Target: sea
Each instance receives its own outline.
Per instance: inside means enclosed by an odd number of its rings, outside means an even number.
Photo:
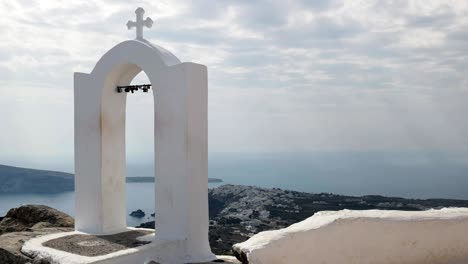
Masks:
[[[410,198],[429,198],[468,199],[468,152],[454,151],[449,153],[445,152],[341,152],[273,153],[209,153],[209,177],[222,179],[223,183],[209,183],[209,188],[214,188],[224,184],[236,184],[249,185],[270,188],[277,188],[316,193],[329,193],[358,196],[365,195],[377,195]],[[25,204],[45,204],[74,216],[74,192],[68,192],[57,194],[18,194],[0,195],[0,215],[5,215],[10,208]],[[128,216],[127,221],[128,226],[135,226],[154,219],[150,216],[154,211],[154,183],[127,183],[127,214],[141,208],[147,215],[141,219]],[[138,176],[151,176],[154,170],[152,163],[137,163],[129,161],[127,165],[127,177]],[[61,164],[44,169],[73,172],[73,166]]]

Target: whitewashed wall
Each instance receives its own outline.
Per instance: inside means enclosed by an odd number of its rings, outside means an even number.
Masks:
[[[370,210],[366,211],[352,211],[346,210],[334,212],[320,212],[303,221],[282,230],[262,232],[254,236],[245,242],[234,245],[235,250],[247,257],[250,264],[289,264],[293,263],[322,264],[462,264],[468,263],[468,208],[447,208],[446,209],[415,212]]]
[[[188,62],[182,63],[168,51],[143,40],[132,40],[122,42],[110,50],[100,59],[91,73],[75,73],[75,156],[76,230],[94,234],[108,234],[121,232],[127,230],[126,221],[125,175],[126,171],[125,134],[126,93],[117,93],[115,87],[129,84],[139,72],[144,71],[153,85],[155,128],[155,201],[157,240],[160,245],[168,244],[168,253],[173,249],[169,245],[178,244],[177,255],[181,262],[200,262],[214,259],[208,241],[208,223],[207,118],[208,83],[206,66]]]

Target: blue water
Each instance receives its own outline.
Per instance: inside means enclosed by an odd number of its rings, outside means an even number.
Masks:
[[[155,212],[154,201],[154,184],[150,183],[127,183],[126,193],[127,195],[127,226],[136,226],[144,222],[154,220],[154,218],[150,215]],[[5,215],[7,211],[11,208],[19,206],[23,204],[41,204],[50,206],[73,216],[74,214],[74,192],[66,192],[66,193],[46,195],[42,194],[0,195],[0,216]],[[147,215],[141,219],[129,216],[131,212],[138,209],[142,209]],[[210,183],[209,188],[217,187],[219,183]]]
[[[326,192],[349,195],[362,195],[373,194],[411,198],[441,198],[468,199],[468,152],[439,153],[435,152],[419,153],[412,152],[372,153],[356,152],[322,153],[210,153],[209,160],[209,177],[223,179],[224,183],[251,185],[263,187],[277,187],[287,189],[310,192]],[[73,193],[65,193],[50,195],[0,195],[0,215],[4,215],[8,209],[23,204],[46,204],[73,215]],[[149,214],[154,212],[154,186],[150,183],[128,183],[127,188],[127,213],[140,208],[148,214],[144,219],[127,218],[128,225],[133,226],[152,219]],[[133,164],[129,163],[127,174],[131,176],[150,176],[153,169],[151,164]],[[49,169],[64,169],[58,166]],[[211,188],[220,184],[210,184]]]
[[[372,194],[410,198],[447,198],[468,199],[468,152],[438,153],[434,152],[424,153],[406,152],[390,153],[353,152],[343,153],[316,153],[235,154],[237,153],[210,155],[210,165],[209,169],[210,177],[220,178],[229,183],[244,184],[266,187],[275,187],[308,192],[326,192],[350,195],[365,195]]]

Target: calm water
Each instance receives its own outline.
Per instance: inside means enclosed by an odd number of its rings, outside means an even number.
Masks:
[[[377,194],[387,196],[396,196],[410,198],[443,198],[468,199],[468,153],[463,152],[445,153],[355,153],[274,153],[263,154],[233,153],[211,153],[209,160],[209,176],[213,178],[221,178],[227,183],[250,185],[265,187],[277,187],[287,189],[310,192],[328,192],[340,194],[355,195]],[[46,204],[73,215],[73,192],[53,195],[6,195],[0,196],[0,215],[4,215],[8,209],[23,204]],[[154,192],[152,183],[128,183],[127,188],[127,213],[140,208],[148,214],[153,213]],[[141,165],[129,164],[127,174],[133,176],[141,176],[150,175],[153,170],[151,165]],[[139,220],[128,216],[128,225],[132,226],[150,220],[146,218]],[[66,170],[63,166],[57,166],[49,169]],[[210,184],[211,188],[220,184]]]
[[[127,198],[127,224],[130,226],[134,226],[153,220],[155,219],[149,215],[154,212],[154,184],[150,183],[128,183],[126,188]],[[42,204],[47,205],[67,213],[73,216],[74,214],[74,192],[65,192],[67,193],[48,195],[38,194],[16,195],[0,195],[0,215],[5,215],[8,210],[13,207],[16,207],[22,204]],[[140,219],[128,216],[131,212],[138,209],[142,209],[146,214],[145,218]],[[216,187],[220,184],[210,182],[209,187]]]

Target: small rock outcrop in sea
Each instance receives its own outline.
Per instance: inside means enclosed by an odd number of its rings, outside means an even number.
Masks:
[[[32,238],[53,233],[73,231],[74,222],[73,218],[66,214],[50,207],[41,205],[25,205],[20,207],[9,210],[6,216],[0,219],[0,263],[17,264],[35,263],[42,264],[48,264],[46,260],[34,259],[21,253],[21,248],[24,242]]]
[[[155,229],[155,221],[151,221],[143,223],[136,227],[138,228],[142,228]]]
[[[130,216],[137,218],[142,218],[146,215],[145,212],[140,209],[137,210],[130,213]]]

